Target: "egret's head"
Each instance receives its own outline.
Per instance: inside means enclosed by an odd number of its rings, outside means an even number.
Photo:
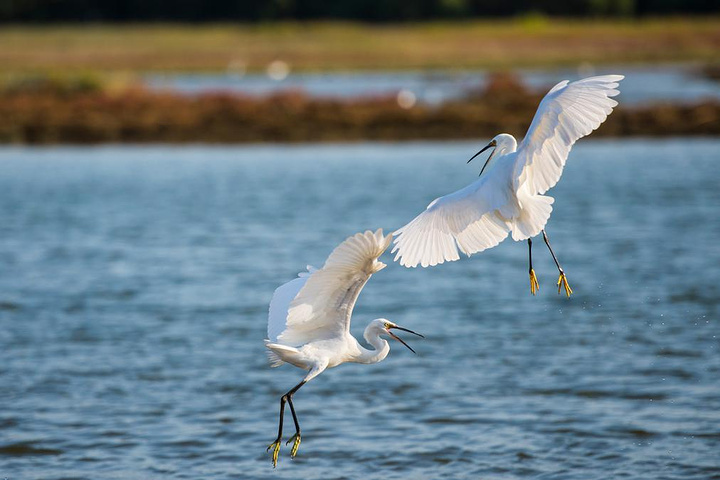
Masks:
[[[406,342],[392,332],[392,330],[397,330],[404,331],[423,338],[424,336],[406,328],[400,326],[384,318],[380,318],[372,321],[368,327],[367,332],[371,331],[378,335],[387,335],[403,344],[414,353],[416,353]]]
[[[497,152],[498,156],[513,152],[514,152],[517,146],[517,143],[515,139],[512,135],[502,133],[495,136],[490,142],[490,143],[469,159],[467,163],[469,163],[476,157],[485,151],[491,148],[493,149],[490,155],[481,169],[480,176]]]

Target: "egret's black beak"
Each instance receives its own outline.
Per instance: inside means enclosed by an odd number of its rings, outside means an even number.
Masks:
[[[398,330],[402,330],[404,332],[412,333],[413,335],[417,335],[418,337],[425,338],[424,336],[410,330],[406,328],[395,325],[396,326],[387,327],[386,329],[389,335],[396,340],[404,345],[412,352],[417,355],[417,352],[401,338],[396,335],[389,330],[393,328]]]
[[[495,140],[493,140],[487,145],[482,149],[470,158],[467,162],[468,164],[475,158],[482,153],[490,148],[498,146]],[[480,175],[481,175],[488,164],[494,153],[494,151],[493,151],[486,161],[481,170]]]
[[[390,326],[386,328],[388,335],[401,343],[411,351],[416,354],[416,352],[404,341],[399,337],[394,334],[389,330],[395,329],[407,332],[420,337],[425,338],[424,336],[411,330],[398,326]]]

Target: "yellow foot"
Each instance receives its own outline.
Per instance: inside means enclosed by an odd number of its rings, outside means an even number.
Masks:
[[[534,269],[530,269],[529,275],[530,277],[530,286],[531,294],[534,295],[539,291],[539,285]]]
[[[558,294],[561,294],[563,287],[568,298],[569,297],[573,292],[568,283],[565,275],[564,272],[561,272],[557,283],[558,289]]]
[[[282,439],[278,438],[273,443],[268,446],[267,451],[269,451],[273,448],[272,456],[272,460],[274,469],[277,465],[278,457],[281,444],[281,440]]]
[[[301,437],[299,432],[296,432],[286,443],[287,446],[290,442],[293,442],[293,445],[291,449],[291,458],[294,458],[296,455],[301,442]]]

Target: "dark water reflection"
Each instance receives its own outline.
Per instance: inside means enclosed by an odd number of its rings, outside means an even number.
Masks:
[[[575,148],[562,183],[552,192],[558,201],[548,231],[577,295],[568,301],[555,295],[555,267],[539,242],[534,256],[542,290],[537,298],[529,296],[525,245],[509,242],[482,255],[428,270],[405,270],[394,264],[370,281],[356,310],[353,332],[359,336],[369,320],[382,315],[428,336],[414,343],[418,356],[396,346],[386,361],[374,366],[351,365],[328,371],[295,397],[304,433],[299,457],[290,462],[285,448],[275,472],[264,449],[275,435],[278,396],[301,377],[299,369],[269,369],[263,349],[267,304],[274,288],[310,263],[317,264],[346,236],[367,228],[398,228],[437,195],[468,183],[480,168],[463,164],[480,142],[217,148],[182,148],[2,149],[0,158],[0,479],[274,478],[684,478],[720,478],[720,383],[719,328],[720,196],[717,162],[720,140],[680,140],[583,142]]]

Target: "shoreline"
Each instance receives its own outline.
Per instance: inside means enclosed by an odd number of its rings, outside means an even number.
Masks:
[[[191,96],[164,92],[154,92],[138,88],[114,92],[96,91],[84,92],[28,91],[0,93],[0,144],[14,145],[102,144],[115,143],[223,144],[435,140],[453,140],[470,139],[507,132],[521,138],[527,129],[543,94],[528,91],[518,84],[503,79],[490,83],[486,89],[460,101],[451,101],[436,107],[419,104],[411,108],[401,108],[395,96],[340,100],[318,99],[296,92],[259,97],[212,93]],[[619,105],[604,124],[594,133],[594,137],[720,136],[720,100],[699,102],[627,106]]]

